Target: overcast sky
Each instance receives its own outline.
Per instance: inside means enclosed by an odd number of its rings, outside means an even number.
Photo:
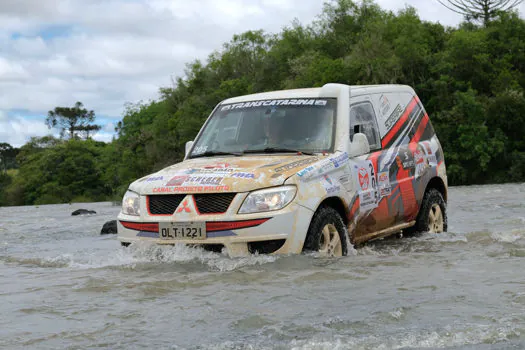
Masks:
[[[250,30],[262,29],[270,33],[277,33],[296,18],[303,24],[309,24],[321,12],[324,0],[65,0],[0,0],[0,141],[19,147],[28,141],[30,136],[43,136],[51,132],[44,123],[48,111],[57,106],[71,106],[79,100],[89,109],[95,110],[98,124],[103,124],[105,129],[94,138],[107,141],[113,136],[113,125],[122,118],[125,103],[157,99],[159,87],[171,86],[171,78],[183,75],[185,64],[196,59],[205,59],[214,50],[218,49],[235,34]],[[375,0],[384,8],[396,11],[408,4],[417,8],[422,19],[455,26],[461,20],[460,16],[444,8],[435,0]],[[524,14],[525,6],[521,4],[520,13]]]

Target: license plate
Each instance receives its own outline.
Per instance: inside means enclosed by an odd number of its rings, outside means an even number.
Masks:
[[[159,222],[159,238],[166,240],[177,240],[200,239],[206,239],[206,222]]]

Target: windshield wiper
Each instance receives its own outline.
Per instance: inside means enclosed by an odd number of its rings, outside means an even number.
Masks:
[[[190,156],[191,159],[202,157],[216,156],[219,155],[228,155],[241,156],[244,154],[241,152],[232,152],[214,151],[207,151],[205,152]]]
[[[288,148],[270,147],[266,147],[268,148],[260,149],[256,149],[244,150],[243,154],[244,153],[295,153],[307,155],[313,155],[315,154],[311,152],[307,152],[295,149]]]

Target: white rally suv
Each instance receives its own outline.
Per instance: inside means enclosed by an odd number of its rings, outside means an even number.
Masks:
[[[337,256],[346,254],[349,246],[403,231],[446,232],[447,179],[443,152],[425,109],[412,88],[400,85],[352,86],[339,84],[327,84],[322,87],[261,93],[227,99],[217,105],[194,140],[186,143],[186,155],[183,161],[133,182],[123,198],[122,210],[118,217],[118,238],[124,246],[142,240],[159,244],[183,244],[198,245],[208,249],[224,250],[231,255],[254,253],[300,253],[304,251],[315,251],[322,255]]]

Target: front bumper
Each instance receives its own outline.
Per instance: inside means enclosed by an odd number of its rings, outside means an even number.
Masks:
[[[140,241],[161,244],[221,245],[225,247],[230,256],[247,255],[254,242],[267,242],[283,240],[284,244],[272,253],[279,254],[297,254],[301,252],[311,219],[314,211],[293,203],[281,210],[271,212],[252,214],[239,214],[205,215],[192,218],[191,221],[206,221],[207,238],[194,240],[189,239],[179,240],[166,240],[159,237],[158,222],[182,221],[174,216],[154,216],[141,218],[120,213],[118,217],[118,239],[124,243],[131,243]]]

